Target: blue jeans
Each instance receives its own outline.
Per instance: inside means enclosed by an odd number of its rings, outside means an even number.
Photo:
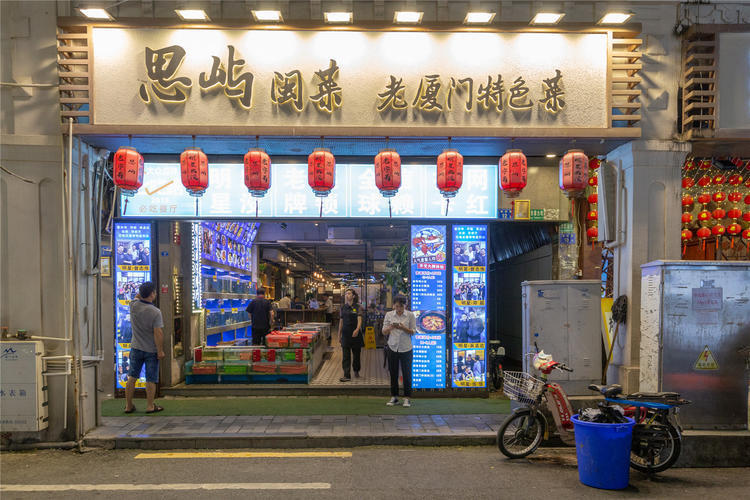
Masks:
[[[146,368],[146,381],[152,383],[158,383],[159,369],[159,362],[157,353],[147,352],[132,348],[130,352],[130,361],[128,373],[128,376],[139,379],[144,363]]]

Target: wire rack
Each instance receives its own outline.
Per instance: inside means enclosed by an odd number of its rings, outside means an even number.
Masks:
[[[533,404],[544,390],[545,382],[525,372],[509,371],[504,371],[503,391],[508,398],[524,403],[529,404]]]

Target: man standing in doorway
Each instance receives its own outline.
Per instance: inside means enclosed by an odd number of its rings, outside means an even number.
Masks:
[[[159,360],[165,356],[163,348],[163,320],[161,312],[153,303],[157,296],[155,286],[152,282],[144,282],[140,286],[135,299],[130,304],[130,315],[132,330],[132,337],[128,375],[125,391],[126,397],[126,404],[125,413],[133,413],[136,409],[133,403],[133,398],[136,382],[145,363],[147,404],[146,413],[161,412],[164,408],[154,403],[159,372]]]
[[[265,338],[268,333],[273,322],[274,314],[273,308],[271,302],[265,298],[265,289],[259,288],[256,293],[256,298],[249,302],[246,310],[251,317],[252,324],[251,328],[252,334],[252,345],[265,345]]]
[[[333,300],[331,295],[326,295],[324,305],[326,318],[325,321],[332,324],[333,318],[334,307]]]
[[[398,295],[394,300],[394,309],[386,314],[383,323],[383,333],[388,336],[390,383],[392,396],[387,405],[392,406],[399,404],[398,393],[399,365],[403,376],[404,394],[403,407],[410,407],[412,364],[412,337],[416,331],[416,319],[413,313],[405,308],[406,298]]]

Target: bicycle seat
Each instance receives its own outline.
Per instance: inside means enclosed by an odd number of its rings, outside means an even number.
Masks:
[[[605,396],[605,398],[613,398],[622,393],[623,391],[622,386],[615,384],[608,386],[592,384],[587,387],[591,390],[599,392]]]

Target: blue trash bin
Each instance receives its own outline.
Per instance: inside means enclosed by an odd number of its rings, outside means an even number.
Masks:
[[[586,422],[578,419],[578,415],[574,415],[572,419],[575,430],[575,438],[579,475],[579,479],[583,484],[597,488],[614,490],[627,488],[629,481],[629,477],[632,431],[635,422],[632,418],[628,418],[628,423],[612,424]]]

